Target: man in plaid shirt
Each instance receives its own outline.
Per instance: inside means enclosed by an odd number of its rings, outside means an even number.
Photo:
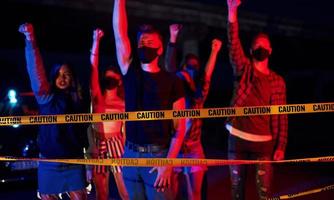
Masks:
[[[250,51],[251,58],[246,57],[240,42],[237,17],[237,9],[240,4],[240,0],[227,0],[228,8],[228,27],[229,51],[230,61],[234,71],[235,80],[235,93],[231,104],[236,107],[251,106],[276,105],[281,105],[286,104],[286,92],[285,83],[282,77],[269,69],[268,64],[268,59],[272,51],[269,37],[263,33],[258,34],[253,40]],[[267,116],[254,116],[232,117],[227,120],[226,127],[230,133],[228,144],[228,155],[229,159],[283,160],[287,141],[287,130],[288,124],[287,119],[287,115],[269,115]],[[260,199],[266,199],[270,191],[270,185],[272,173],[272,166],[269,164],[261,164],[256,166],[256,179],[258,193]],[[232,186],[232,199],[244,199],[245,174],[246,166],[238,165],[230,166],[230,171]]]

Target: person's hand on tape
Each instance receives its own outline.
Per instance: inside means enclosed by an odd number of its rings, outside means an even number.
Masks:
[[[154,167],[148,172],[150,173],[154,173],[152,172],[157,171],[157,177],[154,184],[155,189],[159,192],[165,192],[171,185],[171,177],[173,169],[174,168],[170,167],[166,166],[168,167]]]

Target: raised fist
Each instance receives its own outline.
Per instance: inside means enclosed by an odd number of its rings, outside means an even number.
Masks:
[[[222,41],[218,39],[213,39],[212,42],[212,47],[211,45],[212,51],[217,52],[221,49],[222,45]]]
[[[227,0],[227,4],[229,9],[237,8],[241,3],[241,0]]]
[[[93,35],[93,39],[95,40],[99,40],[104,36],[104,32],[100,29],[99,30],[98,28],[94,30]]]
[[[182,25],[180,24],[173,24],[169,26],[171,36],[172,35],[173,35],[177,36],[179,32],[182,28]]]
[[[172,43],[176,43],[177,37],[178,35],[180,30],[182,29],[182,25],[180,24],[173,24],[169,26],[170,32],[170,42]]]
[[[25,23],[21,25],[20,24],[18,31],[26,36],[26,39],[31,40],[33,39],[34,33],[33,25],[29,23]]]

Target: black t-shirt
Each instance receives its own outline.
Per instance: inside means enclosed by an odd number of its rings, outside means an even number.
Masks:
[[[181,80],[174,74],[161,70],[156,73],[151,73],[143,71],[139,65],[131,64],[126,75],[123,76],[123,80],[125,92],[125,106],[127,112],[134,111],[170,110],[173,109],[173,103],[180,98],[184,96],[184,93]],[[168,148],[172,134],[172,120],[152,120],[150,121],[132,121],[126,123],[126,135],[128,141],[138,144],[153,144],[167,146]]]

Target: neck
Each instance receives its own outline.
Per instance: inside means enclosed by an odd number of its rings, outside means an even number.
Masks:
[[[253,58],[253,63],[255,68],[262,73],[268,75],[270,72],[268,65],[268,59],[266,59],[263,61],[258,61],[254,59]]]
[[[56,92],[64,94],[70,94],[70,89],[66,88],[68,89],[62,89],[56,88]]]
[[[105,95],[104,93],[105,100],[115,99],[119,98],[117,94],[117,88],[115,88],[111,90],[105,90]]]
[[[141,67],[144,71],[154,73],[159,72],[160,70],[158,63],[158,61],[159,57],[155,58],[151,63],[145,63],[147,64],[141,63]]]

